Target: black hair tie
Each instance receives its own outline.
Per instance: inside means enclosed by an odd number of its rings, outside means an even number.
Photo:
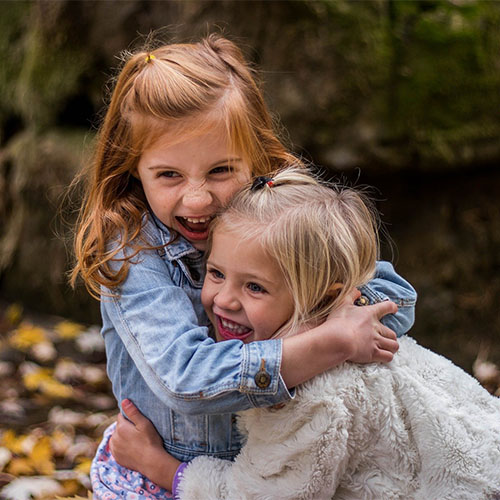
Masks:
[[[264,176],[260,176],[256,178],[255,179],[250,189],[253,192],[259,190],[263,188],[267,185],[271,188],[274,184],[273,179],[269,177]]]

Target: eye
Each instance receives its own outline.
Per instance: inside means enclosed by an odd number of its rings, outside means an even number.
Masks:
[[[157,174],[159,178],[160,177],[171,178],[175,178],[180,176],[177,172],[173,171],[162,171]]]
[[[250,282],[246,285],[247,287],[247,289],[251,291],[253,293],[266,293],[266,290],[261,286],[256,283],[252,282]]]
[[[213,268],[208,268],[207,271],[208,274],[213,278],[217,280],[222,280],[225,278],[223,273],[218,270],[219,269]]]
[[[233,171],[233,168],[228,165],[222,165],[224,166],[219,166],[214,168],[210,170],[210,174],[218,174],[229,173]]]

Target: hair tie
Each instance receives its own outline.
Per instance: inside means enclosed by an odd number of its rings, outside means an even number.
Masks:
[[[145,59],[146,64],[147,63],[149,63],[153,60],[156,59],[155,55],[148,53]]]
[[[274,182],[272,178],[264,176],[259,176],[254,180],[252,185],[250,189],[253,192],[261,189],[266,185],[270,187],[274,187]]]

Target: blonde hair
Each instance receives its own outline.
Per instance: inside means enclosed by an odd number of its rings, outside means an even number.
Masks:
[[[272,120],[256,82],[252,70],[235,44],[217,35],[211,35],[198,43],[163,45],[151,51],[143,50],[133,54],[126,54],[125,62],[117,79],[106,114],[98,135],[94,158],[86,173],[86,189],[78,221],[74,247],[77,261],[71,275],[70,283],[74,286],[77,276],[81,275],[90,293],[98,299],[102,285],[112,289],[124,281],[128,272],[129,261],[142,249],[148,248],[147,242],[141,240],[142,217],[148,206],[141,184],[133,175],[142,153],[162,135],[167,132],[178,138],[202,133],[215,124],[222,124],[225,128],[232,150],[237,152],[251,165],[253,174],[260,175],[279,167],[293,158],[285,149],[273,130]],[[118,253],[129,244],[134,248],[122,261],[120,269],[116,272],[111,266]],[[110,251],[109,242],[119,237],[121,242]]]
[[[274,336],[279,336],[282,331],[294,331],[303,322],[322,321],[351,290],[368,282],[373,277],[378,251],[378,218],[369,199],[360,190],[321,182],[303,168],[289,167],[272,175],[272,187],[266,184],[260,190],[247,186],[237,194],[227,208],[216,220],[212,228],[212,233],[218,229],[235,232],[244,239],[258,240],[267,254],[277,262],[294,301],[295,309],[293,316]],[[342,285],[339,290],[333,290],[338,283]]]

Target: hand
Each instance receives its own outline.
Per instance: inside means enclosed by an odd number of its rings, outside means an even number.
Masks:
[[[159,486],[171,491],[174,474],[181,463],[165,451],[161,438],[152,424],[138,409],[131,401],[126,399],[122,401],[122,409],[129,420],[119,413],[117,420],[117,426],[110,440],[110,450],[117,462],[121,465],[130,469],[138,471]]]
[[[359,306],[354,305],[355,300],[360,296],[359,290],[355,289],[348,294],[344,300],[328,317],[324,325],[331,323],[333,331],[341,331],[344,338],[348,361],[360,363],[381,362],[388,362],[392,360],[394,354],[398,349],[397,336],[392,330],[381,323],[380,319],[387,314],[397,313],[397,305],[390,301],[384,301],[373,305]]]

